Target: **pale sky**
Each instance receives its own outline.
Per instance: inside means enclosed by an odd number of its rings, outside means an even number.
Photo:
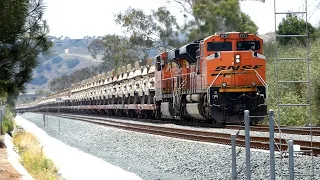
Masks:
[[[92,36],[102,36],[108,34],[121,34],[123,31],[120,26],[115,24],[114,19],[114,14],[125,10],[130,6],[142,9],[149,13],[151,9],[155,9],[164,4],[165,0],[45,0],[46,9],[45,14],[45,18],[48,22],[50,29],[50,35],[59,36],[68,36],[72,38],[81,38],[87,35]],[[249,0],[245,2],[241,2],[241,8],[243,12],[247,13],[259,28],[259,34],[263,34],[269,32],[274,31],[274,0],[268,0],[264,3],[253,0]],[[305,0],[276,0],[277,11],[299,10],[298,11],[303,10]],[[311,14],[310,23],[316,26],[320,20],[320,7],[315,12],[315,7],[316,1],[320,4],[319,0],[308,0],[308,8],[309,17]],[[170,9],[171,13],[177,17],[178,23],[182,25],[184,21],[182,14],[177,8],[171,7]],[[278,24],[283,16],[277,15],[277,22]]]

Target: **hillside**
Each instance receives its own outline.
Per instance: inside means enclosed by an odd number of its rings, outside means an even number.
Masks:
[[[100,57],[93,59],[87,49],[87,46],[90,42],[86,39],[75,40],[71,39],[63,39],[61,40],[53,39],[54,45],[51,51],[49,58],[42,58],[38,60],[39,65],[35,70],[34,68],[33,78],[32,82],[26,85],[27,92],[33,92],[39,89],[46,89],[49,82],[54,78],[59,77],[62,75],[67,74],[67,75],[75,71],[86,67],[99,65],[102,61]]]
[[[258,36],[263,39],[264,42],[268,42],[276,40],[275,39],[275,33],[274,32],[270,32],[265,34],[259,35]]]

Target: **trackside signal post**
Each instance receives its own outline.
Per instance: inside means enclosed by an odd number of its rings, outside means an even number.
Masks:
[[[248,180],[251,180],[251,168],[250,151],[250,123],[249,110],[245,110],[244,113],[245,129],[245,140],[246,156],[246,176]]]
[[[269,143],[270,159],[270,180],[275,180],[275,156],[274,133],[274,110],[269,110]]]
[[[277,112],[279,131],[281,124],[281,119],[286,118],[281,116],[283,108],[302,107],[306,107],[306,113],[310,124],[311,146],[310,154],[312,154],[311,161],[311,165],[310,174],[302,175],[314,179],[314,168],[312,144],[312,127],[311,104],[311,99],[310,76],[310,51],[308,39],[308,1],[304,0],[304,10],[287,11],[289,10],[281,10],[277,9],[277,2],[280,2],[282,0],[274,0],[274,25],[276,34],[275,35],[275,39],[276,49],[275,47],[276,55],[275,59],[276,65],[277,101]],[[278,15],[286,16],[290,14],[293,15],[301,15],[305,22],[305,32],[298,34],[277,34],[277,19]],[[278,44],[278,40],[282,38],[298,38],[305,38],[304,50],[306,51],[306,54],[301,56],[295,57],[284,57],[279,50]],[[281,86],[283,86],[291,84],[302,85],[306,85],[306,91],[307,97],[304,102],[296,103],[287,103],[281,101],[282,94],[285,90],[281,90]],[[305,73],[307,74],[307,78],[302,80],[295,78],[297,79],[289,79],[288,75],[282,74],[285,67],[280,64],[285,62],[292,63],[305,62],[307,65],[307,69]],[[283,174],[283,154],[287,152],[282,151],[282,138],[280,132],[280,143],[279,147],[280,155],[280,175],[281,179],[289,177],[290,180],[293,180],[294,178],[293,148],[291,146],[293,146],[293,141],[287,141],[288,146],[289,145],[289,174]],[[298,3],[297,0],[293,0],[289,1]],[[281,66],[282,70],[279,70]]]

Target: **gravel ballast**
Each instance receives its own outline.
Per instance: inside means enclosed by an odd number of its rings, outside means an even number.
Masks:
[[[48,122],[45,128],[42,114],[26,113],[21,116],[32,122],[47,132],[49,135],[83,151],[89,153],[106,161],[112,164],[134,173],[144,179],[152,180],[161,179],[179,180],[192,179],[231,179],[231,151],[230,146],[192,141],[154,135],[128,131],[107,127],[97,125],[85,122],[60,118],[60,133],[59,130],[59,117],[48,116]],[[269,155],[267,151],[257,150],[251,150],[252,170],[252,179],[269,179]],[[311,157],[307,156],[295,158],[295,171],[300,173],[307,174],[311,174]],[[239,173],[238,179],[245,179],[245,149],[237,147],[237,152],[240,152],[237,161],[237,169]],[[314,156],[315,179],[320,179],[320,158]],[[282,168],[286,174],[288,168],[287,166],[288,158],[283,159],[284,164]],[[279,159],[277,158],[276,172],[279,179],[280,170]],[[236,130],[227,129],[224,133],[231,133]],[[310,179],[310,177],[297,177],[299,179]]]

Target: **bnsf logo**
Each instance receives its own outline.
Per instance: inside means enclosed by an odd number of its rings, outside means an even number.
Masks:
[[[215,70],[214,71],[220,72],[222,70],[239,70],[254,69],[258,69],[262,67],[264,65],[254,65],[256,66],[249,65],[246,65],[242,66],[217,66]],[[216,76],[219,74],[214,73],[210,76]]]
[[[254,65],[256,66],[249,65],[246,65],[242,66],[227,66],[229,67],[225,66],[217,66],[215,70],[214,71],[229,70],[238,70],[253,69],[257,69],[263,66],[264,65]]]

